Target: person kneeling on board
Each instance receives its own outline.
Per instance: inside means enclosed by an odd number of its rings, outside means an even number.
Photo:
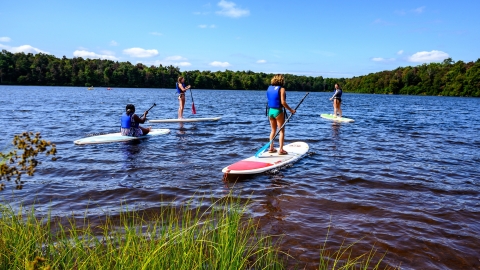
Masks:
[[[135,114],[135,106],[132,104],[126,104],[126,112],[122,115],[121,120],[121,136],[129,136],[138,137],[143,135],[147,135],[150,132],[151,128],[144,128],[138,125],[141,123],[143,124],[146,120],[146,117],[149,111],[145,111],[142,118]]]
[[[296,111],[290,108],[286,101],[286,91],[284,87],[284,76],[280,74],[276,74],[271,80],[271,84],[267,90],[268,108],[269,106],[268,115],[269,119],[271,128],[270,139],[271,141],[275,135],[278,126],[279,129],[284,123],[286,117],[284,112],[287,108],[293,115]],[[279,142],[279,146],[278,155],[284,155],[289,154],[283,149],[285,132],[285,127],[280,132]],[[269,149],[269,153],[277,152],[272,143]]]

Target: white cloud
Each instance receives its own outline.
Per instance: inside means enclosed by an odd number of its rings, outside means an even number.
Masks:
[[[380,18],[377,19],[372,22],[372,24],[387,26],[391,26],[395,25],[394,23],[384,20]]]
[[[385,58],[379,57],[375,57],[371,59],[372,61],[377,62],[393,62],[397,59],[393,58]]]
[[[94,59],[99,59],[114,60],[118,60],[118,58],[113,55],[105,54],[99,54],[92,52],[91,52],[84,50],[76,50],[73,52],[73,56],[78,57]]]
[[[267,62],[266,60],[260,59],[262,60],[259,60],[255,63],[263,64]]]
[[[200,28],[204,28],[202,29],[207,28],[216,28],[216,25],[212,24],[213,25],[207,25],[203,24],[198,26]]]
[[[164,65],[170,65],[182,67],[189,66],[191,66],[191,63],[187,61],[188,59],[181,56],[170,56],[168,57],[167,57],[163,60],[159,61]]]
[[[99,52],[103,53],[101,54],[113,56],[115,55],[115,52],[107,50],[103,50]]]
[[[0,37],[0,42],[10,42],[11,40],[11,38],[9,37]]]
[[[235,3],[223,0],[222,0],[217,4],[221,9],[222,10],[215,12],[220,15],[234,18],[238,18],[244,16],[248,16],[251,12],[247,9],[245,9],[237,8]]]
[[[409,57],[408,56],[408,61],[412,62],[421,63],[438,62],[442,61],[447,58],[449,58],[449,56],[446,52],[435,50],[433,50],[429,52],[426,51],[418,52]]]
[[[143,63],[143,64],[148,65],[153,65],[157,66],[159,65],[168,66],[170,65],[180,67],[187,67],[192,65],[191,63],[187,61],[188,59],[184,57],[180,56],[169,56],[162,60],[155,60],[157,61]]]
[[[223,67],[225,68],[231,66],[231,64],[227,62],[224,62],[214,61],[209,64],[210,65],[216,67]]]
[[[131,48],[123,50],[123,53],[132,57],[145,58],[152,57],[158,55],[158,51],[155,49],[148,50],[141,48]]]
[[[426,8],[425,6],[421,6],[423,7],[418,7],[418,8],[406,11],[403,9],[399,10],[395,10],[394,14],[395,13],[402,16],[413,13],[418,14],[420,14],[424,12]]]
[[[402,50],[401,50],[397,52],[397,55],[401,55],[405,52]]]
[[[4,49],[13,53],[21,53],[19,52],[27,53],[33,53],[31,54],[42,53],[49,54],[48,52],[41,50],[30,45],[23,45],[16,47],[9,46],[0,44],[0,49]]]
[[[424,6],[417,8],[412,10],[413,13],[415,13],[419,14],[423,13],[426,7]]]
[[[115,41],[113,40],[110,42],[110,46],[118,46],[118,43]]]
[[[164,35],[163,34],[158,32],[150,32],[151,35],[160,36]]]
[[[209,12],[203,12],[197,11],[192,13],[195,15],[208,15],[211,13]]]

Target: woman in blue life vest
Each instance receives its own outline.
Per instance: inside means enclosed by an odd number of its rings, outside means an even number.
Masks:
[[[148,134],[152,128],[144,128],[139,126],[139,122],[143,124],[146,120],[146,117],[149,111],[145,111],[142,118],[135,114],[135,106],[132,104],[126,104],[126,112],[122,115],[121,120],[121,136],[130,136],[137,137]]]
[[[178,115],[178,119],[183,119],[183,113],[185,102],[185,93],[189,88],[190,90],[190,85],[186,86],[185,85],[185,80],[183,77],[179,77],[177,81],[176,86],[178,96],[179,104]]]
[[[336,117],[337,117],[337,113],[341,119],[342,116],[341,101],[342,92],[343,92],[338,83],[336,83],[335,86],[335,90],[334,95],[329,99],[334,101],[333,102],[334,112],[333,116]]]
[[[284,87],[285,80],[283,75],[277,73],[271,80],[271,84],[267,90],[268,108],[269,106],[268,115],[269,119],[271,128],[270,137],[270,142],[274,138],[277,128],[280,128],[284,124],[285,120],[285,109],[289,110],[293,115],[296,111],[290,108],[286,101],[286,91]],[[279,132],[279,146],[278,155],[284,155],[289,154],[283,149],[285,132],[285,127]],[[274,147],[273,141],[269,149],[269,153],[273,153],[277,151]]]

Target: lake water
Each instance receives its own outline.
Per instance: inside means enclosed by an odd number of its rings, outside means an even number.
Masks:
[[[319,117],[320,113],[332,113],[331,93],[310,93],[287,127],[286,142],[303,141],[310,145],[309,154],[294,165],[278,171],[240,179],[235,183],[223,181],[222,168],[241,159],[251,156],[268,141],[269,125],[265,113],[265,91],[231,91],[193,90],[197,117],[224,116],[219,122],[175,124],[150,124],[155,128],[170,128],[172,133],[132,143],[118,143],[78,146],[72,142],[91,133],[117,132],[120,117],[127,103],[134,103],[139,114],[156,102],[149,115],[149,119],[176,118],[178,103],[173,89],[114,89],[108,92],[104,87],[89,91],[85,88],[0,86],[1,122],[4,134],[0,139],[0,149],[8,149],[14,134],[29,131],[41,132],[43,138],[56,143],[59,159],[55,162],[46,161],[39,166],[35,176],[23,178],[26,182],[22,190],[14,190],[12,183],[0,194],[0,198],[13,204],[35,205],[39,214],[46,214],[52,207],[53,215],[68,216],[72,214],[94,218],[107,212],[116,214],[124,201],[132,208],[156,209],[162,201],[167,202],[174,199],[180,203],[192,198],[225,196],[232,189],[250,202],[250,213],[260,221],[262,231],[271,234],[283,234],[281,241],[282,249],[293,255],[298,261],[289,260],[289,265],[311,268],[318,264],[319,251],[330,229],[327,245],[335,250],[345,238],[347,244],[359,240],[354,250],[359,253],[369,251],[374,244],[379,253],[388,252],[384,261],[392,266],[402,265],[402,269],[480,269],[480,99],[440,97],[344,94],[343,115],[355,119],[355,123],[334,123]],[[305,93],[288,92],[287,101],[293,108]],[[191,117],[191,101],[188,93],[184,117]]]

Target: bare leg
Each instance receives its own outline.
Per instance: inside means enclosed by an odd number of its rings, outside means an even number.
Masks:
[[[146,128],[140,127],[141,131],[142,129],[143,135],[147,135],[151,130],[151,127]]]
[[[183,117],[183,113],[185,102],[185,97],[184,95],[180,95],[178,98],[179,102],[178,117],[178,119],[182,119]]]
[[[338,99],[334,99],[334,109],[336,113],[335,112],[335,117],[337,112],[338,113],[340,118],[342,117],[342,111],[340,105],[341,107],[341,103]]]
[[[279,133],[279,153],[283,151],[284,140],[285,132],[285,126]],[[285,121],[285,117],[283,112],[276,117],[277,126],[280,127],[284,124]]]
[[[333,116],[336,117],[337,112],[336,108],[337,110],[336,105],[336,101],[338,100],[334,99],[333,102],[333,107],[334,109]]]
[[[341,119],[342,115],[341,103],[342,102],[338,101],[338,106],[337,104],[338,108],[337,106],[337,111],[339,114]]]
[[[275,118],[273,118],[269,117],[270,125],[271,126],[270,141],[272,141],[274,136],[276,132],[277,126],[277,122]],[[270,145],[270,150],[272,150],[274,149],[274,145],[273,141]]]

